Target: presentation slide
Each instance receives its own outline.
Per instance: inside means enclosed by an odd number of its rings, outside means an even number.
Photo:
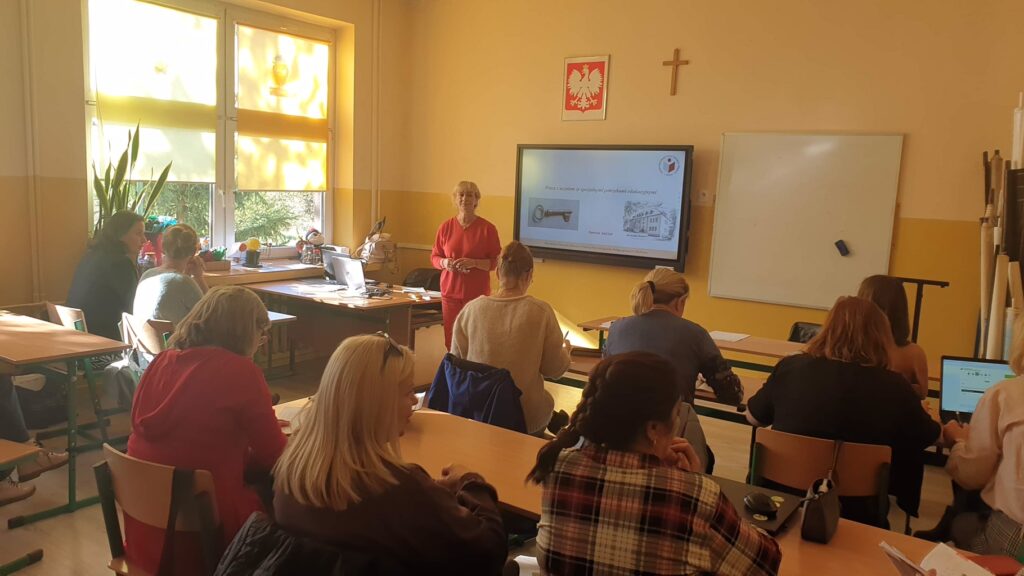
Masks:
[[[942,387],[941,410],[950,412],[973,413],[982,394],[995,384],[1003,380],[1015,377],[1011,370],[1006,363],[995,363],[953,359],[943,359],[942,370]]]
[[[669,260],[678,260],[687,152],[682,150],[652,150],[544,149],[522,148],[521,153],[520,175],[519,240],[528,246]]]

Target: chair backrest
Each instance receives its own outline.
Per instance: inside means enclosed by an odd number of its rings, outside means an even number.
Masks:
[[[56,304],[50,302],[46,302],[46,307],[48,316],[51,323],[59,324],[65,327],[77,330],[83,332],[88,332],[88,328],[86,322],[84,312],[79,309]]]
[[[820,332],[822,326],[821,324],[806,322],[795,322],[792,326],[788,338],[789,342],[807,343]]]
[[[459,358],[450,353],[444,356],[426,398],[428,408],[523,433],[527,432],[520,399],[521,391],[516,387],[508,370]]]
[[[440,291],[440,270],[432,268],[417,268],[410,271],[406,276],[403,282],[403,286],[422,288],[429,290],[436,291]]]
[[[151,319],[145,320],[127,313],[122,313],[122,329],[125,343],[142,352],[155,356],[165,349],[167,341],[174,330],[174,324],[168,321]]]
[[[751,484],[762,485],[765,480],[805,492],[816,479],[825,477],[832,463],[835,443],[829,440],[781,432],[765,428],[757,428],[751,460]],[[888,446],[844,442],[840,451],[835,473],[836,485],[840,496],[885,496],[888,491],[888,475],[892,449]]]
[[[105,461],[94,465],[94,469],[112,557],[125,556],[116,504],[120,506],[123,513],[142,523],[162,530],[166,528],[170,510],[174,467],[148,462],[122,453],[105,443],[103,447]],[[205,470],[195,470],[193,477],[192,493],[195,497],[196,506],[180,505],[175,527],[177,532],[199,532],[208,572],[212,573],[217,563],[222,543],[212,474]]]

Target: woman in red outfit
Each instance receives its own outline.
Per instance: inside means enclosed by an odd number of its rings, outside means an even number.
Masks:
[[[442,270],[441,279],[442,307],[446,349],[451,347],[452,329],[456,318],[464,305],[478,296],[490,294],[490,271],[495,269],[501,246],[495,226],[475,213],[480,199],[480,190],[474,182],[463,181],[458,183],[453,192],[453,201],[459,211],[457,215],[441,224],[438,230],[430,259],[434,267]]]
[[[256,492],[245,485],[243,479],[246,468],[269,472],[287,443],[276,419],[267,383],[252,357],[263,341],[270,326],[266,307],[252,291],[238,286],[224,286],[211,289],[182,321],[168,342],[168,349],[157,356],[144,373],[135,395],[132,410],[132,433],[128,443],[128,455],[152,462],[178,467],[207,470],[213,474],[216,503],[227,544],[252,512],[264,509]],[[125,517],[126,550],[129,561],[151,574],[157,571],[165,532]],[[175,545],[175,574],[203,574],[198,539],[177,538]]]

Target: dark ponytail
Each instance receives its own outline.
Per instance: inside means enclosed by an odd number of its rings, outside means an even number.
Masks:
[[[643,433],[648,421],[669,422],[679,397],[674,366],[664,358],[648,352],[631,352],[605,358],[592,371],[579,403],[568,424],[558,435],[539,450],[534,468],[528,473],[527,480],[540,484],[553,471],[562,450],[573,447],[582,439],[616,450],[628,450]]]

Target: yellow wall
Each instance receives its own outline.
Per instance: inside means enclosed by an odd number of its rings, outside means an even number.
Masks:
[[[977,218],[981,211],[980,151],[1009,145],[1011,110],[1024,80],[1022,69],[1005,65],[1006,56],[1024,53],[1024,37],[1014,23],[1024,20],[1024,3],[1014,0],[980,2],[888,0],[854,2],[790,0],[768,3],[743,1],[615,0],[518,1],[437,0],[404,3],[401,10],[385,12],[383,90],[396,115],[387,115],[380,146],[388,165],[382,174],[381,209],[399,242],[428,245],[439,222],[452,213],[447,193],[458,179],[476,180],[483,191],[482,214],[497,224],[503,240],[511,240],[516,143],[654,144],[675,143],[695,145],[693,192],[710,200],[694,208],[687,273],[694,289],[687,315],[710,327],[784,338],[794,320],[821,320],[820,311],[708,298],[706,287],[720,136],[723,131],[897,132],[906,134],[891,273],[951,281],[950,289],[927,289],[921,340],[935,362],[940,354],[970,352],[977,313]],[[550,261],[538,265],[533,292],[575,321],[628,311],[628,292],[644,273],[640,270]],[[563,122],[559,120],[563,57],[611,54],[607,121]],[[669,71],[660,64],[678,47],[691,64],[681,69],[679,95],[669,96]],[[417,250],[403,250],[403,268],[425,262]]]

